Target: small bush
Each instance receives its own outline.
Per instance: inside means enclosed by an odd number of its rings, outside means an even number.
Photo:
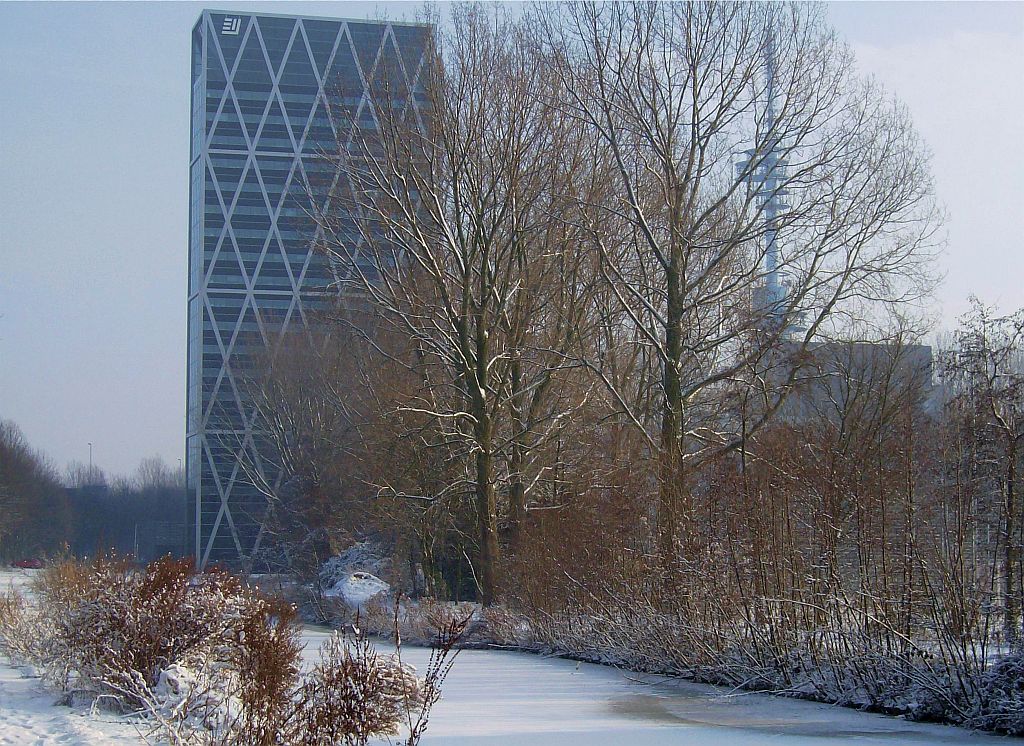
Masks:
[[[273,744],[365,744],[371,736],[396,734],[403,720],[416,724],[406,743],[416,744],[426,711],[437,700],[441,678],[432,668],[424,682],[396,656],[378,656],[364,636],[331,639],[322,649],[320,661],[305,677],[300,672],[300,631],[293,606],[268,598],[225,571],[195,574],[187,561],[163,558],[140,570],[124,559],[105,557],[86,564],[65,559],[40,574],[34,588],[34,605],[12,591],[0,598],[0,653],[39,666],[46,678],[71,694],[86,693],[115,708],[149,717],[152,737],[174,744],[269,746]]]
[[[18,663],[33,663],[41,658],[40,639],[32,614],[23,596],[17,591],[12,589],[0,595],[0,652],[11,660]]]
[[[299,688],[295,710],[288,720],[284,742],[330,746],[334,744],[365,744],[373,735],[396,735],[405,714],[423,705],[423,691],[413,669],[404,665],[395,657],[378,656],[365,637],[358,633],[351,639],[334,634],[321,649],[321,659]]]
[[[422,644],[437,645],[441,643],[446,630],[457,628],[461,630],[460,638],[478,611],[478,607],[470,602],[454,603],[439,601],[429,598],[423,598],[416,602],[403,605],[398,616],[398,628],[405,638]],[[367,610],[368,615],[374,615],[374,609],[370,606]],[[378,612],[377,616],[384,616]]]
[[[989,729],[1015,736],[1024,736],[1024,652],[1017,651],[998,659],[984,675],[980,692],[981,710],[977,717],[971,724],[981,728]]]
[[[532,628],[528,619],[523,615],[503,606],[492,606],[483,608],[480,613],[487,638],[495,644],[503,646],[524,648],[531,647],[534,642],[532,638]]]

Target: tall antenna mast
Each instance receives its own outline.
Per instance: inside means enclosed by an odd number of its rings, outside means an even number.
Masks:
[[[779,277],[780,256],[778,242],[778,219],[790,207],[783,198],[788,194],[784,187],[787,164],[782,156],[781,138],[778,132],[775,108],[776,68],[776,54],[773,30],[769,27],[764,47],[765,111],[763,120],[764,144],[744,152],[748,158],[737,164],[737,172],[747,183],[761,204],[764,214],[765,284],[755,292],[755,305],[772,323],[780,326],[784,323],[787,289]],[[761,161],[752,164],[756,157]]]
[[[775,55],[773,30],[769,29],[765,47],[766,107],[766,125],[771,144],[763,164],[764,172],[762,187],[765,200],[765,218],[766,222],[765,241],[766,245],[765,258],[767,274],[766,280],[767,300],[776,314],[780,311],[779,306],[785,298],[785,290],[778,278],[779,253],[777,241],[777,219],[780,213],[788,207],[782,199],[785,193],[780,188],[780,183],[785,177],[786,164],[780,160],[780,139],[777,133],[774,107],[775,89]]]

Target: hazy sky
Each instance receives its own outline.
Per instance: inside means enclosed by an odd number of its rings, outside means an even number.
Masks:
[[[0,417],[18,422],[31,443],[62,465],[71,460],[87,461],[91,440],[96,464],[116,473],[131,472],[142,458],[158,454],[174,466],[183,453],[184,430],[190,30],[202,7],[343,17],[412,17],[418,3],[279,2],[167,3],[0,3]],[[948,247],[940,269],[948,276],[936,299],[936,310],[949,326],[973,293],[1009,312],[1024,305],[1024,126],[1024,3],[936,3],[844,2],[828,6],[834,24],[855,48],[862,71],[874,75],[909,106],[917,127],[932,150],[937,193],[948,209]]]

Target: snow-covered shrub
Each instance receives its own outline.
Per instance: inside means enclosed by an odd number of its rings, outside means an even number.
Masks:
[[[299,628],[293,607],[265,596],[226,571],[194,574],[189,562],[164,558],[140,570],[128,561],[102,557],[87,564],[65,561],[40,576],[31,605],[14,593],[0,598],[0,653],[25,656],[48,672],[48,678],[66,691],[97,697],[102,703],[149,718],[150,736],[159,742],[208,746],[292,744],[365,744],[371,737],[395,734],[403,722],[412,723],[409,744],[415,744],[450,663],[445,663],[455,635],[443,651],[437,671],[433,666],[422,681],[397,656],[378,656],[364,636],[334,638],[322,649],[320,661],[305,677],[300,670]],[[36,641],[27,645],[31,633]]]
[[[974,726],[997,731],[1016,736],[1024,736],[1024,652],[1019,650],[998,659],[984,674],[980,690],[980,703],[979,712],[969,723]]]
[[[363,607],[354,612],[346,606],[345,611],[346,617],[340,620],[341,626],[353,624],[370,635],[387,638],[393,636],[397,628],[398,633],[405,637],[409,637],[404,620],[408,602],[400,598],[397,600],[398,612],[396,619],[396,601],[387,597],[380,595],[367,601]]]
[[[408,606],[403,616],[402,631],[408,638],[423,642],[434,643],[440,632],[459,624],[466,626],[478,609],[474,604],[466,602],[460,603],[443,602],[427,598]]]
[[[154,734],[162,729],[177,734],[189,734],[196,740],[225,740],[244,715],[241,699],[233,694],[237,683],[237,675],[225,667],[212,666],[193,669],[181,664],[172,664],[162,671],[156,685],[138,687],[137,696],[145,702],[145,711],[155,719]]]
[[[466,642],[468,626],[482,614],[478,605],[468,602],[456,603],[439,601],[429,598],[414,600],[380,593],[373,596],[358,606],[345,604],[341,597],[331,598],[338,603],[331,618],[332,627],[356,627],[372,636],[395,639],[396,633],[401,639],[424,645],[437,646],[450,628],[457,627],[460,631],[460,642]]]
[[[13,661],[23,664],[38,665],[44,656],[37,621],[32,610],[27,604],[25,598],[16,590],[12,589],[0,595],[0,652]]]
[[[351,639],[336,634],[325,642],[320,652],[320,661],[304,679],[296,693],[294,710],[288,719],[283,735],[285,743],[324,744],[365,744],[372,736],[395,735],[406,714],[421,707],[423,700],[422,684],[411,667],[402,664],[396,656],[379,656],[364,636],[357,634]]]
[[[129,561],[115,558],[99,558],[87,565],[66,561],[42,576],[37,587],[40,615],[45,618],[52,644],[53,658],[46,663],[51,678],[62,686],[118,696],[128,708],[141,704],[131,696],[140,683],[146,687],[155,687],[162,672],[171,664],[214,661],[245,673],[245,680],[255,687],[246,704],[251,709],[263,706],[257,699],[288,687],[297,670],[298,645],[291,607],[263,596],[225,571],[194,575],[190,561],[165,557],[138,571]]]
[[[364,636],[331,637],[321,649],[319,662],[305,675],[291,677],[287,689],[263,689],[257,679],[249,680],[246,672],[221,664],[172,665],[163,671],[155,687],[137,686],[143,712],[151,717],[153,740],[211,746],[261,744],[365,744],[370,738],[396,734],[402,722],[422,709],[424,702],[422,684],[411,667],[405,666],[394,656],[379,656]]]
[[[705,560],[705,574],[688,572],[689,585],[675,597],[664,598],[656,569],[608,577],[589,587],[565,585],[560,606],[532,607],[522,600],[512,609],[520,615],[513,644],[589,660],[734,687],[774,692],[929,721],[949,722],[1024,736],[1024,654],[1014,654],[991,662],[989,642],[975,629],[968,635],[949,633],[948,608],[936,602],[908,628],[904,619],[889,614],[885,599],[832,587],[804,597],[782,598],[747,597],[741,607],[720,589],[726,587]]]
[[[371,599],[381,594],[387,594],[390,590],[390,585],[376,576],[364,571],[357,571],[341,575],[334,585],[324,591],[325,596],[331,598],[341,598],[351,609],[358,609],[362,607]]]
[[[319,579],[321,588],[325,591],[335,587],[339,582],[357,572],[361,572],[380,577],[390,577],[391,563],[383,549],[378,545],[369,541],[362,541],[354,544],[338,554],[329,558],[320,568]]]
[[[397,734],[403,722],[425,723],[430,707],[439,698],[440,673],[432,666],[421,680],[410,666],[402,664],[398,654],[381,657],[363,635],[357,631],[349,636],[333,635],[321,648],[319,662],[308,673],[294,680],[294,685],[275,699],[279,707],[260,707],[246,700],[247,685],[239,671],[218,665],[201,669],[173,665],[164,671],[155,687],[142,689],[145,710],[154,726],[150,734],[153,741],[212,746],[262,744],[363,745],[373,738]],[[414,746],[419,739],[405,740]],[[443,663],[450,651],[445,649]]]
[[[235,615],[223,636],[213,639],[217,647],[213,651],[215,666],[220,664],[235,677],[228,692],[240,701],[241,710],[233,725],[235,742],[249,744],[278,743],[277,736],[292,707],[292,694],[299,680],[300,630],[294,622],[295,614],[293,609],[273,600],[253,595],[244,595],[235,609]]]
[[[502,646],[527,647],[533,642],[532,627],[528,618],[524,615],[502,606],[483,607],[479,613],[488,640]]]
[[[367,614],[367,609],[376,605],[391,606],[387,598],[380,604],[376,603],[380,597],[391,595],[391,584],[381,578],[391,576],[391,562],[379,545],[370,541],[362,541],[354,544],[347,549],[329,558],[320,566],[315,582],[304,585],[301,597],[294,596],[301,613],[308,621],[340,627],[350,624],[357,613],[364,619]],[[392,625],[388,620],[387,629]]]

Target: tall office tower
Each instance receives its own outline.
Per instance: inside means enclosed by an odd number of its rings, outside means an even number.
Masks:
[[[187,420],[187,471],[194,525],[194,549],[197,563],[242,560],[259,547],[267,501],[252,484],[278,481],[241,383],[264,350],[271,350],[284,331],[308,325],[310,313],[330,298],[333,275],[327,260],[310,249],[317,233],[309,214],[308,184],[327,184],[334,176],[317,154],[343,140],[344,122],[339,122],[326,102],[338,95],[362,127],[374,121],[366,90],[387,69],[388,80],[400,70],[410,91],[420,89],[428,27],[422,25],[203,11],[192,33]]]

